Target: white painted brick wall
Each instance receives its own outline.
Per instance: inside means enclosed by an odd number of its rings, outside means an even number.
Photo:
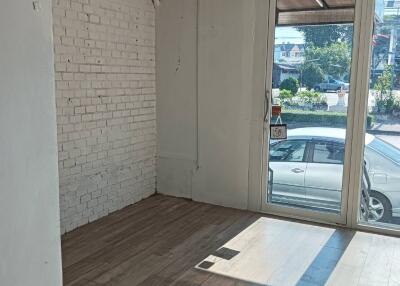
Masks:
[[[151,0],[53,0],[53,12],[54,34],[59,157],[61,224],[62,234],[147,197],[155,192],[156,135],[155,54],[155,11]]]

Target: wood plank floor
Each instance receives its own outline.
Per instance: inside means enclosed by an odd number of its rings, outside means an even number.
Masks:
[[[258,219],[260,215],[254,213],[219,207],[163,196],[154,196],[69,233],[63,236],[62,241],[64,280],[64,285],[171,285],[200,285],[213,275],[194,269],[194,266]],[[231,279],[222,279],[227,281]]]
[[[173,285],[177,286],[200,285],[380,285],[400,285],[400,239],[353,231],[270,218],[254,213],[193,202],[186,200],[157,195],[138,203],[67,234],[62,237],[64,285],[143,285]]]

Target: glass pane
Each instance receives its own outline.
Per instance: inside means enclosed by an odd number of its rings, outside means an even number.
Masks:
[[[364,155],[364,169],[362,181],[362,189],[360,217],[361,221],[373,224],[386,224],[392,227],[398,227],[400,223],[400,41],[400,1],[381,1],[377,0],[375,10],[375,20],[372,38],[372,50],[369,93],[368,98],[368,113]]]
[[[290,18],[290,0],[282,3],[278,0],[278,5],[285,5],[285,12],[278,10],[278,21],[275,31],[274,60],[272,86],[272,104],[279,107],[271,119],[271,124],[288,124],[288,137],[284,140],[271,140],[270,143],[267,199],[269,203],[317,211],[339,214],[341,209],[342,191],[343,163],[345,155],[345,148],[349,83],[352,49],[353,28],[352,15],[348,14],[349,9],[330,9],[326,7],[319,7],[324,14],[341,23],[328,23],[323,19],[313,18],[313,25],[303,25],[302,18]],[[286,24],[282,26],[279,22],[281,13],[285,13]],[[351,19],[345,23],[341,21],[347,17]],[[354,8],[349,0],[347,7]]]
[[[286,140],[288,141],[279,142],[275,144],[271,144],[270,157],[270,161],[279,162],[277,161],[286,162],[303,162],[304,158],[306,146],[306,141],[296,140]]]
[[[329,142],[325,142],[323,143],[315,143],[314,145],[313,160],[311,160],[315,163],[332,164],[343,164],[344,158],[344,145],[332,144],[334,143]]]

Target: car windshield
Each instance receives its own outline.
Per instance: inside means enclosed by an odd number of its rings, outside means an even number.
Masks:
[[[367,146],[374,150],[383,155],[389,159],[400,165],[400,149],[397,148],[388,143],[385,142],[379,139],[375,138]]]

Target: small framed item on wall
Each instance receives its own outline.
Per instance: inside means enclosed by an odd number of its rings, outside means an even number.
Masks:
[[[271,124],[270,127],[270,139],[273,140],[282,140],[287,139],[287,124]]]

